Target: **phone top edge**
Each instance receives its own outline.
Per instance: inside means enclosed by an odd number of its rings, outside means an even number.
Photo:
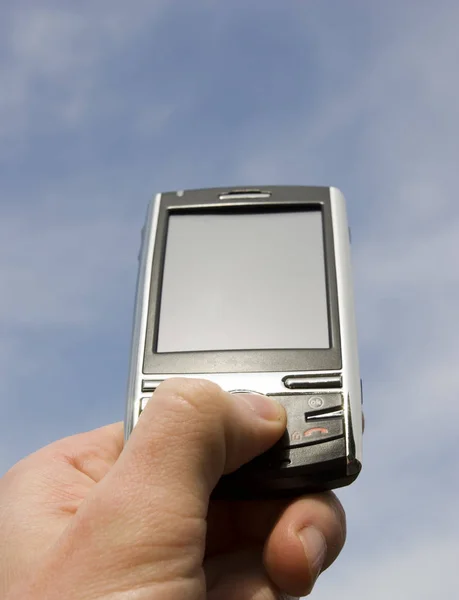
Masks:
[[[194,194],[202,192],[211,192],[217,194],[248,194],[259,195],[277,193],[284,191],[301,190],[308,191],[327,191],[330,193],[334,191],[341,193],[340,189],[334,186],[312,185],[283,185],[277,184],[275,185],[251,185],[229,186],[206,187],[198,188],[188,188],[173,190],[166,190],[156,193],[151,200],[153,202],[160,196],[167,196],[172,195],[180,197],[184,197],[185,195]]]

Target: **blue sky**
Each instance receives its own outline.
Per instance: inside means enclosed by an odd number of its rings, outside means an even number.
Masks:
[[[459,531],[458,402],[459,206],[456,196],[459,128],[458,37],[459,4],[451,0],[389,2],[337,1],[158,1],[29,2],[3,2],[0,11],[0,366],[0,473],[25,454],[57,438],[122,418],[140,229],[149,198],[157,191],[228,184],[319,184],[339,186],[347,197],[352,230],[358,316],[367,423],[364,472],[356,484],[339,493],[349,513],[349,543],[337,563],[319,582],[313,598],[420,600],[450,596],[456,577]]]

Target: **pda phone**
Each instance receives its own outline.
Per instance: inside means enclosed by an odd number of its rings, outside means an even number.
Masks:
[[[362,437],[361,392],[351,270],[350,239],[344,196],[334,187],[265,186],[254,188],[222,188],[159,193],[150,204],[142,234],[125,425],[127,439],[158,384],[170,377],[198,377],[213,381],[228,391],[252,391],[275,397],[287,410],[287,429],[282,439],[270,450],[219,481],[215,494],[228,497],[252,497],[299,494],[344,486],[354,481],[361,469]]]

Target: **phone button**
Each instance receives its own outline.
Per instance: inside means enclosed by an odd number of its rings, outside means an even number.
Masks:
[[[312,445],[320,442],[337,438],[344,436],[344,422],[342,417],[322,419],[316,419],[307,423],[304,418],[298,417],[288,418],[287,431],[287,439],[285,439],[286,446],[291,448],[299,446]]]
[[[162,383],[163,380],[142,380],[142,386],[141,388],[142,392],[154,392],[158,386]]]
[[[289,415],[307,417],[314,414],[329,411],[343,409],[343,397],[341,393],[323,393],[305,394],[272,395],[275,399],[283,405]]]
[[[286,388],[291,389],[313,389],[342,388],[342,379],[341,375],[315,376],[309,376],[305,375],[297,376],[292,375],[284,378],[283,382]]]
[[[323,393],[321,394],[311,394],[302,396],[302,412],[307,416],[319,412],[343,408],[343,396],[339,393]]]

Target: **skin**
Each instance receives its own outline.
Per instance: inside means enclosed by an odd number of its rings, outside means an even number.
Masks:
[[[289,501],[231,502],[208,500],[221,475],[232,471],[273,445],[285,430],[285,412],[279,404],[261,396],[235,396],[204,380],[174,379],[162,383],[149,402],[127,444],[123,444],[123,426],[119,423],[55,442],[16,464],[0,481],[0,597],[9,600],[235,600],[272,600],[309,594],[318,575],[334,561],[345,542],[345,519],[343,509],[332,492]]]

